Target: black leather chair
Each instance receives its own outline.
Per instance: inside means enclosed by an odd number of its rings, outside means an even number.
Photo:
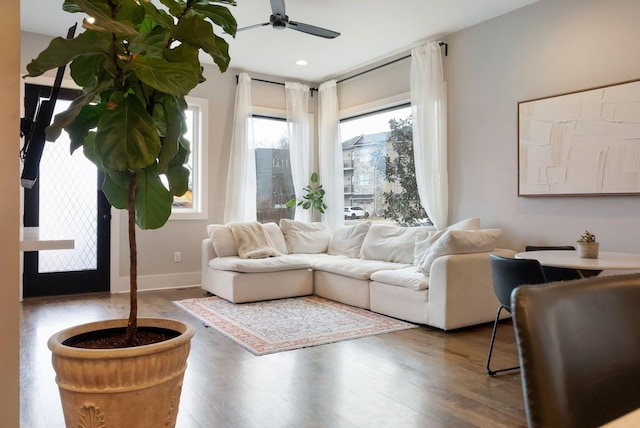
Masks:
[[[581,274],[577,270],[568,268],[563,268],[543,266],[543,271],[548,282],[561,281],[573,280],[582,278]],[[575,246],[539,246],[527,245],[524,251],[536,251],[559,250],[575,251]]]
[[[512,295],[513,315],[522,373],[523,394],[529,427],[542,427],[585,428],[599,426],[640,407],[640,274],[599,277],[568,282],[519,287]]]
[[[503,309],[511,314],[511,295],[513,290],[517,287],[523,284],[538,284],[546,281],[541,265],[537,260],[529,259],[519,259],[507,258],[491,254],[490,258],[493,286],[496,296],[500,303],[494,323],[487,360],[486,369],[487,375],[493,376],[497,373],[505,371],[518,369],[519,366],[493,370],[490,367],[491,358],[498,325],[501,313]]]

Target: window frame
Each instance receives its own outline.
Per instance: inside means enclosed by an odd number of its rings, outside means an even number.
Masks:
[[[202,220],[208,218],[208,193],[205,188],[204,184],[208,182],[208,124],[209,120],[208,107],[209,100],[205,98],[186,96],[185,99],[190,110],[193,110],[193,119],[196,124],[195,128],[192,132],[194,141],[190,141],[191,145],[191,154],[193,161],[192,181],[193,183],[193,206],[189,208],[172,207],[171,215],[168,220]]]

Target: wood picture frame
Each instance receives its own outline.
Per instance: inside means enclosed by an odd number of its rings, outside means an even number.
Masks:
[[[518,196],[527,196],[636,195],[640,195],[640,79],[578,91],[518,102]]]

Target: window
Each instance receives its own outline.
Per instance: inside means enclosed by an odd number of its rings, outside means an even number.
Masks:
[[[257,220],[262,223],[271,222],[277,222],[282,218],[293,219],[295,208],[286,208],[285,204],[295,196],[290,161],[287,123],[285,119],[264,116],[254,115],[252,124],[253,128],[255,149],[257,192],[256,198]]]
[[[185,167],[190,170],[188,190],[184,195],[174,197],[172,212],[170,219],[174,220],[185,219],[207,219],[207,195],[203,185],[207,180],[207,137],[208,99],[186,97],[188,108],[185,113],[187,126],[185,137],[191,142],[191,152]]]
[[[420,203],[416,185],[411,122],[411,107],[406,104],[342,120],[340,126],[344,164],[343,169],[345,187],[344,196],[344,206],[360,206],[368,212],[374,221],[392,220],[402,226],[413,226],[430,223]]]

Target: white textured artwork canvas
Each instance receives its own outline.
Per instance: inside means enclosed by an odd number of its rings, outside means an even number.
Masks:
[[[545,195],[640,194],[640,80],[588,90],[518,103],[519,133],[518,155],[519,159],[519,196]]]

